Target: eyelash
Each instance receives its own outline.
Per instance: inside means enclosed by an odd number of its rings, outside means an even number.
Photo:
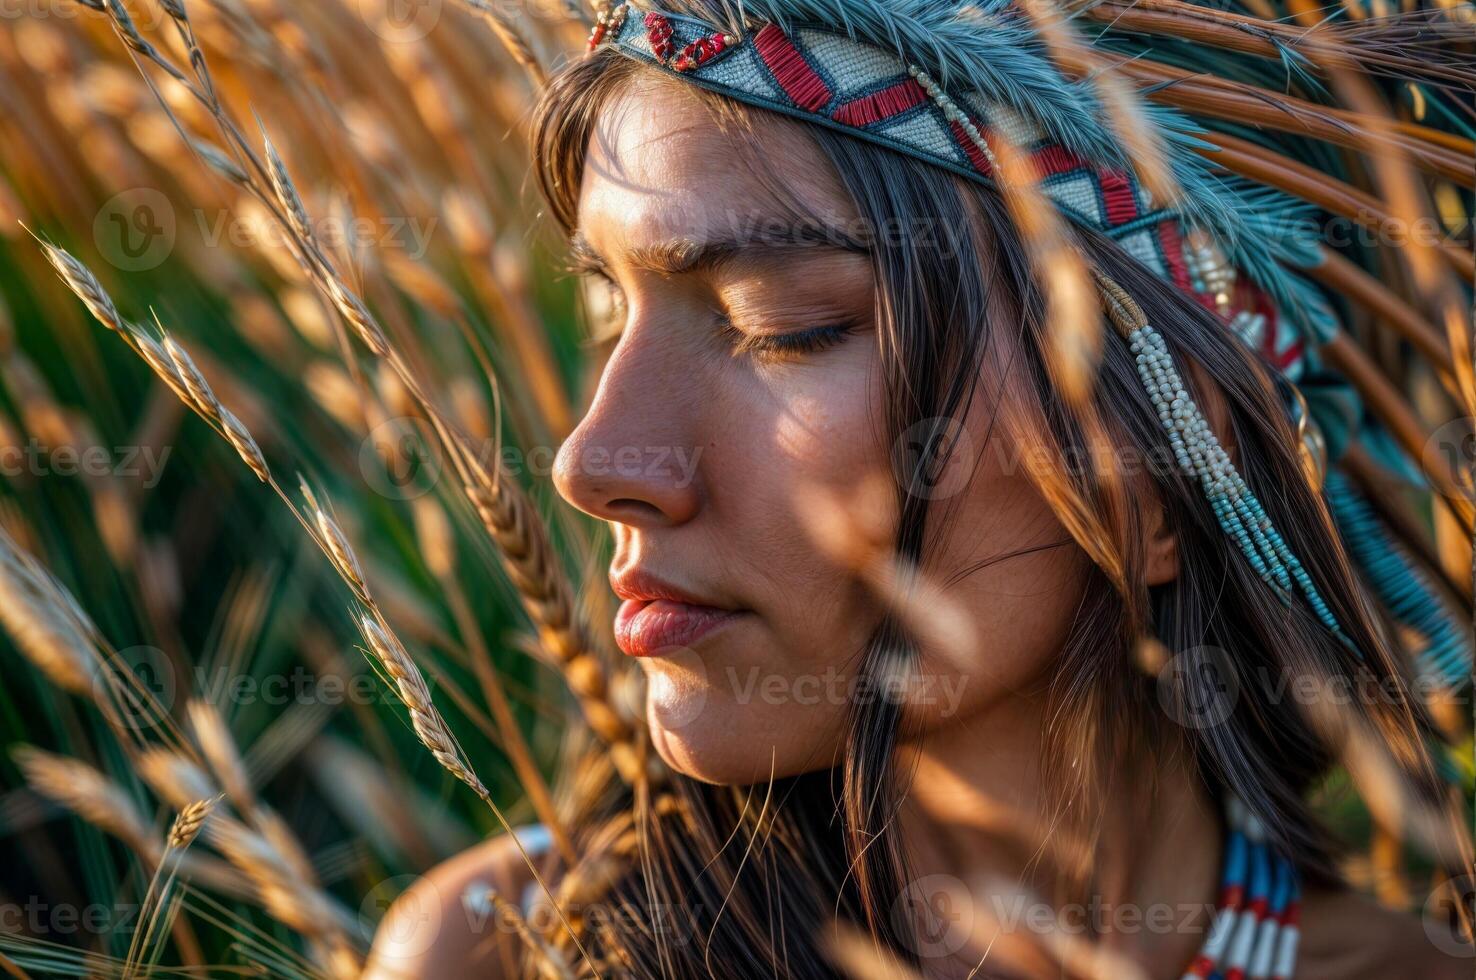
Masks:
[[[803,330],[782,333],[752,334],[741,331],[725,316],[721,316],[719,329],[737,354],[752,354],[764,358],[777,359],[815,353],[837,346],[856,330],[857,325],[853,323],[828,324]],[[617,315],[611,317],[612,321],[618,321],[625,302],[623,290],[604,269],[576,262],[570,271],[582,276],[599,280],[609,291],[613,308]],[[617,337],[623,325],[612,322],[608,332]]]
[[[746,334],[725,320],[720,330],[732,345],[735,353],[751,353],[761,357],[778,359],[819,352],[839,345],[856,329],[856,324],[830,324],[793,332],[766,334]]]

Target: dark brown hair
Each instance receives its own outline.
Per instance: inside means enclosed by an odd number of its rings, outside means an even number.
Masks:
[[[878,235],[868,244],[876,279],[876,334],[887,395],[879,413],[889,437],[930,420],[958,419],[980,398],[1017,439],[1029,439],[1043,463],[1030,474],[1064,519],[1089,571],[1078,614],[1052,674],[1045,774],[1065,820],[1089,841],[1099,816],[1093,808],[1122,759],[1142,751],[1189,768],[1216,798],[1232,793],[1245,801],[1310,883],[1335,883],[1334,844],[1304,799],[1309,788],[1329,766],[1351,725],[1376,733],[1398,764],[1433,794],[1419,707],[1411,702],[1400,663],[1353,577],[1319,493],[1307,482],[1283,398],[1269,372],[1214,315],[1098,234],[1075,231],[1081,253],[1134,297],[1163,336],[1248,481],[1324,596],[1352,645],[1341,643],[1301,603],[1286,604],[1263,583],[1221,529],[1199,485],[1169,464],[1129,478],[1093,462],[1093,440],[1101,435],[1142,461],[1174,459],[1124,341],[1108,336],[1089,405],[1073,407],[1056,393],[1044,301],[1022,243],[995,191],[902,155],[817,127],[803,127],[833,166],[869,228],[927,228],[932,236]],[[636,799],[637,856],[609,891],[608,914],[589,924],[586,947],[614,973],[639,976],[834,977],[824,949],[828,925],[838,917],[908,960],[915,945],[901,902],[907,861],[890,823],[907,783],[892,765],[902,712],[889,698],[857,698],[842,757],[833,768],[758,787],[713,787],[674,775],[664,790],[680,802],[660,809]],[[644,67],[604,50],[553,79],[535,121],[537,173],[555,220],[572,232],[587,145],[599,110]],[[1224,722],[1199,727],[1174,723],[1164,706],[1200,704],[1226,675],[1184,670],[1156,680],[1136,656],[1143,636],[1154,636],[1170,653],[1212,647],[1240,696]],[[1312,718],[1273,689],[1279,678],[1304,675],[1377,685],[1397,696],[1373,700],[1338,720]],[[1143,508],[1133,501],[1144,482],[1178,538],[1179,572],[1173,583],[1150,590],[1144,583]],[[899,491],[895,547],[900,557],[925,564],[932,536],[946,532],[948,514],[922,497]],[[886,619],[866,649],[863,681],[912,644],[896,623]],[[1090,886],[1091,847],[1058,865],[1064,894]],[[724,116],[745,125],[802,125],[715,97]],[[629,801],[606,799],[601,820]],[[1003,384],[984,390],[980,377],[1001,377]]]

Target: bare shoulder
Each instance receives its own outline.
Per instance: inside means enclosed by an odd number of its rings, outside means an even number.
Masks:
[[[1470,980],[1476,965],[1470,946],[1460,947],[1452,940],[1448,929],[1434,923],[1427,924],[1415,914],[1390,909],[1365,896],[1351,891],[1311,890],[1303,899],[1300,949],[1296,974],[1298,980],[1389,980],[1412,977],[1421,980]]]
[[[490,887],[516,905],[534,878],[513,839],[504,833],[435,866],[395,900],[377,927],[363,980],[455,980],[462,977],[496,980],[518,976],[517,964],[521,949],[518,939],[485,897]],[[546,851],[542,828],[519,828],[516,835],[530,855]]]

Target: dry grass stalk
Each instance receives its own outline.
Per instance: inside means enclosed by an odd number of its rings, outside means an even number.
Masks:
[[[148,956],[150,950],[154,948],[153,938],[160,926],[171,918],[170,899],[173,885],[184,856],[183,852],[198,835],[216,801],[215,797],[193,801],[184,806],[176,816],[166,837],[165,854],[153,874],[141,906],[140,920],[144,923],[144,929],[134,931],[122,972],[124,980],[136,976],[137,968]]]
[[[966,609],[935,579],[898,554],[892,544],[889,530],[895,509],[886,476],[864,481],[844,498],[821,485],[807,486],[794,495],[803,523],[817,547],[835,563],[862,583],[895,617],[907,634],[930,656],[938,657],[964,675],[969,672],[978,648],[976,632]],[[889,660],[886,668],[904,673],[918,669],[906,657]],[[905,690],[905,676],[879,677],[879,683],[900,685],[889,689]]]
[[[1000,185],[1010,216],[1030,257],[1032,270],[1045,295],[1048,330],[1048,361],[1063,396],[1072,407],[1083,407],[1091,397],[1097,364],[1102,350],[1101,309],[1083,258],[1073,244],[1064,220],[1046,197],[1039,183],[1039,174],[1031,157],[1001,134],[1016,130],[1007,110],[1000,109],[989,140],[1000,176]]]
[[[360,621],[360,627],[371,652],[392,680],[398,694],[410,713],[412,727],[421,741],[446,770],[473,789],[483,800],[489,797],[488,790],[472,770],[448,726],[434,705],[423,676],[397,638],[372,617],[365,614]]]
[[[99,664],[94,647],[87,638],[90,625],[77,621],[73,604],[60,598],[56,586],[44,572],[28,561],[8,534],[0,529],[0,621],[19,651],[53,683],[72,694],[92,697]]]
[[[309,484],[303,478],[300,482],[300,488],[308,507],[308,513],[320,545],[340,575],[353,590],[359,599],[367,602],[369,593],[362,568],[342,529],[329,513],[319,503]]]
[[[553,947],[530,928],[520,909],[508,901],[492,886],[482,886],[482,890],[475,897],[485,900],[497,914],[500,921],[510,926],[531,956],[537,976],[549,980],[574,980],[575,974],[571,965],[562,951]],[[500,934],[495,934],[481,945],[500,938]]]
[[[245,184],[248,180],[247,174],[223,151],[213,144],[202,140],[192,139],[191,146],[211,168],[235,183]]]
[[[199,799],[213,798],[219,791],[206,773],[195,763],[171,750],[163,748],[151,748],[140,754],[134,761],[134,769],[154,793],[178,810],[183,810]]]
[[[290,177],[286,164],[270,139],[264,137],[264,151],[267,159],[270,182],[277,200],[287,215],[294,232],[306,241],[312,241],[313,235],[307,212],[300,195]]]
[[[589,724],[610,746],[618,770],[629,783],[642,779],[648,768],[635,744],[634,728],[612,706],[603,674],[576,622],[571,588],[561,570],[553,563],[545,529],[527,497],[500,469],[491,479],[481,472],[472,455],[474,471],[461,474],[474,507],[504,556],[504,563],[555,662],[564,668]],[[272,191],[271,198],[284,212],[285,223],[296,237],[296,250],[306,269],[372,353],[388,359],[412,395],[430,412],[444,440],[447,436],[438,413],[403,360],[390,347],[377,321],[356,294],[349,290],[317,248],[302,199],[281,157],[269,140],[265,143],[268,164],[265,168]],[[217,105],[207,107],[245,153],[245,142]],[[447,445],[454,457],[462,447]],[[158,64],[157,52],[145,55]],[[260,199],[268,200],[252,181]],[[204,74],[203,60],[197,69]]]
[[[1168,207],[1180,200],[1181,193],[1152,122],[1146,117],[1141,99],[1110,67],[1105,66],[1085,77],[1097,94],[1128,159],[1157,206]],[[1019,6],[1042,36],[1052,57],[1063,69],[1092,60],[1090,47],[1068,23],[1065,4],[1059,4],[1054,0],[1024,0]]]
[[[468,486],[466,490],[476,512],[499,549],[505,567],[538,631],[541,646],[560,667],[591,729],[608,745],[616,769],[627,783],[637,783],[645,777],[648,767],[637,744],[635,728],[613,707],[606,676],[576,616],[573,594],[568,579],[556,563],[546,529],[528,497],[517,484],[500,471],[494,474],[492,486]]]
[[[257,808],[257,802],[234,740],[218,710],[209,702],[196,698],[189,703],[187,710],[195,740],[221,787],[233,804],[244,812],[249,812]]]
[[[853,927],[837,922],[833,926],[827,947],[831,960],[847,976],[856,980],[922,980],[921,976],[896,955],[880,947],[876,941]]]
[[[140,854],[156,859],[159,851],[146,822],[130,796],[102,773],[81,761],[57,755],[29,746],[20,746],[11,753],[27,782],[33,790],[71,811],[84,820],[118,838]]]
[[[121,335],[180,399],[199,414],[229,442],[259,479],[270,484],[270,474],[261,450],[245,425],[219,402],[209,385],[182,347],[166,335],[161,345],[136,325],[121,319],[111,299],[85,265],[60,248],[41,242],[44,253],[64,282],[83,302],[96,318]]]
[[[123,333],[124,323],[110,297],[90,270],[66,251],[42,241],[41,245],[44,255],[65,283],[81,300],[98,321],[113,331]]]
[[[172,824],[166,840],[166,846],[172,850],[181,850],[188,847],[199,834],[206,820],[218,801],[218,797],[196,800],[180,810]]]
[[[261,482],[270,484],[273,480],[261,449],[248,429],[235,414],[222,407],[220,414],[220,419],[223,435]]]
[[[252,882],[258,901],[271,917],[313,941],[316,947],[315,957],[333,977],[357,977],[362,965],[343,929],[345,915],[313,882],[302,878],[299,858],[284,855],[272,841],[231,817],[220,815],[205,824],[205,834],[210,843]]]
[[[412,516],[420,554],[430,572],[438,579],[445,579],[453,575],[455,568],[455,538],[449,521],[442,506],[433,496],[425,495],[415,499],[412,505]]]
[[[446,722],[435,707],[423,676],[397,637],[379,620],[367,614],[360,617],[360,627],[373,656],[391,678],[402,701],[406,704],[415,733],[444,769],[473,789],[488,806],[506,831],[513,830],[479,777],[475,774]],[[590,961],[572,925],[556,902],[554,906],[560,926],[586,962]],[[513,836],[521,857],[545,896],[551,901],[552,896],[529,856]]]
[[[190,397],[192,407],[200,414],[208,419],[219,419],[221,405],[210,386],[187,351],[176,341],[166,334],[163,340],[162,347],[174,366]]]
[[[547,73],[539,61],[530,43],[503,8],[486,0],[460,0],[464,5],[481,14],[513,59],[525,70],[536,85],[541,87],[547,83]]]
[[[636,744],[634,728],[613,708],[603,673],[578,625],[570,585],[554,559],[547,532],[526,494],[498,467],[489,475],[477,460],[475,453],[461,444],[402,357],[390,347],[376,318],[324,260],[311,258],[321,255],[309,235],[299,235],[299,249],[311,274],[371,352],[386,359],[414,399],[426,411],[462,479],[464,489],[503,558],[506,568],[548,651],[565,673],[589,724],[609,746],[618,771],[628,783],[642,779],[649,768]],[[271,171],[275,193],[289,211],[302,202],[279,156]],[[293,219],[292,231],[311,232],[310,222],[299,229]]]
[[[377,356],[385,357],[390,354],[391,348],[378,322],[359,297],[336,276],[330,274],[325,277],[325,289],[329,298],[368,349]]]

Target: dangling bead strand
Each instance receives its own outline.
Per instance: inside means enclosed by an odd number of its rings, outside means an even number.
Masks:
[[[1154,406],[1181,469],[1190,476],[1197,477],[1223,530],[1234,538],[1253,569],[1287,603],[1291,603],[1294,588],[1300,591],[1319,620],[1346,644],[1351,644],[1307,573],[1274,526],[1263,506],[1242,478],[1184,385],[1163,337],[1147,322],[1146,316],[1131,296],[1101,271],[1092,270],[1112,323],[1125,335],[1134,356],[1137,372]]]
[[[1245,483],[1184,385],[1162,336],[1146,323],[1130,332],[1128,338],[1140,377],[1154,405],[1182,470],[1199,480],[1223,529],[1236,540],[1245,556],[1260,577],[1287,599],[1294,588],[1300,591],[1316,615],[1331,632],[1341,635],[1339,626],[1306,571],[1279,534],[1257,497]]]
[[[972,120],[932,78],[926,71],[916,65],[908,65],[908,71],[942,112],[946,120],[959,126],[973,145],[979,149],[992,171],[998,171],[998,163],[986,139]]]

